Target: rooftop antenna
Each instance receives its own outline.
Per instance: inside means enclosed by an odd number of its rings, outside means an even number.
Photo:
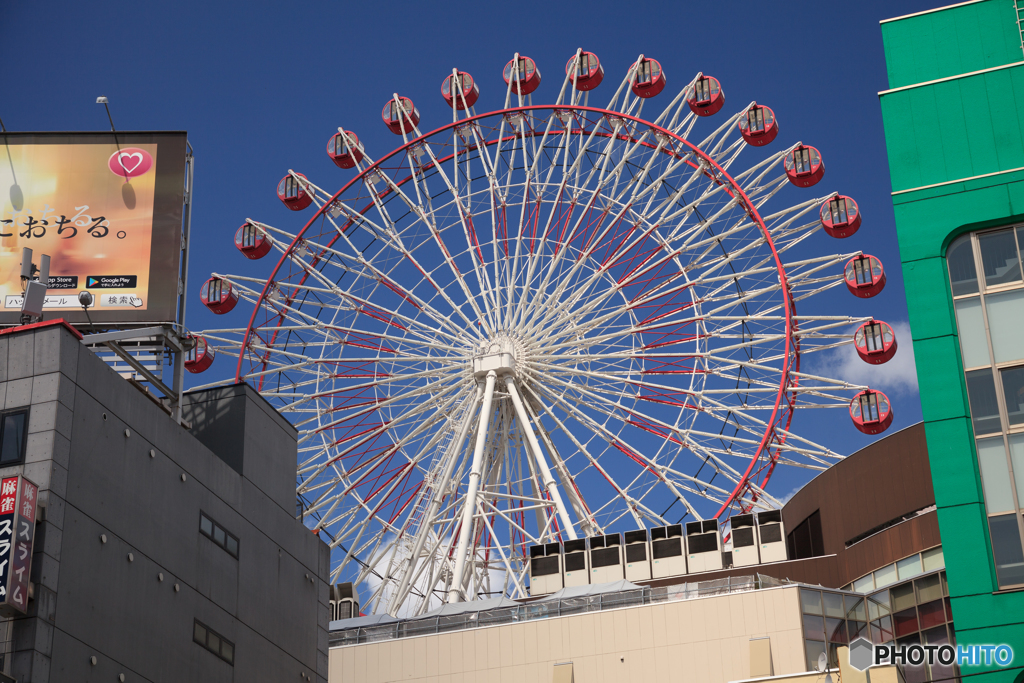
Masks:
[[[24,247],[21,265],[21,278],[24,288],[23,301],[21,311],[21,323],[26,324],[42,321],[43,311],[48,284],[50,259],[48,255],[42,255],[41,262],[41,269],[32,263],[33,249]],[[38,273],[38,279],[33,279],[33,276]]]

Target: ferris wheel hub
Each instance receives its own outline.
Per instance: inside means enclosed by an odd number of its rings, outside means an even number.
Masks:
[[[522,347],[516,340],[501,333],[493,339],[480,345],[472,360],[474,376],[481,382],[491,370],[500,377],[506,375],[516,375],[517,356],[521,359]]]

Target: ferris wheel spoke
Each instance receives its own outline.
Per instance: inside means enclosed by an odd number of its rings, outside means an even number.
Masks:
[[[578,440],[557,415],[543,400],[533,386],[528,384],[526,389],[551,419],[555,422],[559,429],[587,459],[590,465],[595,468],[615,491],[622,500],[627,503],[627,507],[638,527],[643,529],[643,523],[629,499],[622,487],[617,484],[611,475],[590,452],[585,445]],[[597,533],[605,533],[591,511],[591,522],[596,528]]]
[[[382,497],[379,503],[369,512],[374,517],[380,509],[387,501],[390,495],[400,483],[402,483],[411,472],[414,464],[410,462],[392,477],[392,481],[386,495]],[[346,564],[351,557],[354,549],[362,535],[368,527],[364,526],[357,527],[358,531],[356,537],[350,544],[349,550],[342,561],[342,565]],[[339,542],[345,537],[339,536]]]
[[[665,468],[641,455],[639,451],[625,442],[620,434],[615,434],[579,410],[573,409],[563,401],[558,400],[566,410],[570,412],[579,423],[588,427],[615,448],[663,483],[676,498],[682,500],[683,496],[671,481],[665,477]],[[555,382],[580,393],[603,404],[609,404],[616,407],[613,403],[596,394],[570,386],[556,380]],[[595,410],[604,414],[610,418],[618,418],[614,410],[608,410],[595,406],[590,406]],[[555,401],[554,395],[541,385],[542,391]]]
[[[339,377],[323,377],[319,374],[311,374],[308,380],[283,386],[276,392],[265,391],[260,394],[265,397],[281,399],[296,399],[282,408],[290,410],[305,403],[328,399],[342,402],[336,408],[332,408],[331,412],[336,412],[357,407],[361,408],[368,405],[377,405],[382,399],[367,395],[366,392],[372,392],[396,383],[436,376],[438,369],[393,375],[374,377],[371,381],[305,394],[296,393],[301,388],[317,385],[322,379],[335,380]],[[363,402],[356,404],[349,403],[354,399]]]
[[[356,248],[344,231],[335,224],[337,231],[341,238],[345,240],[354,254],[359,254],[358,259],[360,265],[368,271],[370,277],[374,279],[404,300],[431,317],[434,323],[441,327],[449,329],[457,338],[465,332],[456,326],[446,317],[427,304],[422,299],[387,276],[363,257],[361,251]],[[427,282],[431,284],[437,292],[443,296],[454,311],[462,313],[446,293],[442,293],[439,286],[411,256],[409,252],[401,245],[400,240],[396,242],[388,231],[378,228],[382,231],[382,235],[376,235],[398,253],[411,261]],[[365,219],[363,215],[357,212],[352,213],[361,219]],[[375,202],[379,201],[379,197],[374,193]]]
[[[307,264],[303,263],[303,267],[326,286],[319,288],[303,284],[288,285],[294,290],[301,290],[336,295],[345,303],[333,306],[325,303],[320,303],[321,308],[335,308],[341,310],[352,311],[375,319],[380,322],[392,325],[403,330],[414,327],[417,331],[411,332],[423,340],[430,340],[440,335],[454,342],[457,337],[437,328],[429,326],[409,316],[401,314],[389,307],[376,304],[339,287]],[[214,275],[230,281],[248,281],[260,283],[265,281],[239,276],[222,276]],[[381,284],[378,280],[374,280],[374,286]]]
[[[652,261],[659,248],[647,254],[644,261],[630,272],[621,277],[610,287],[598,297],[590,302],[580,313],[586,313],[598,306],[641,277],[662,266],[672,261],[680,255],[681,251],[677,248]],[[570,308],[589,292],[590,288],[595,285],[601,277],[606,277],[609,270],[615,263],[607,263],[610,257],[606,257],[605,263],[590,276],[587,281],[577,288],[575,294],[566,303],[566,307]],[[648,238],[653,231],[653,227],[644,231],[628,245],[626,249],[620,248],[615,254],[616,260],[626,253],[641,246]],[[550,297],[554,300],[561,295],[557,289]]]
[[[433,400],[403,405],[404,411],[390,420],[382,420],[380,426],[368,432],[359,432],[368,434],[344,452],[333,458],[325,464],[331,464],[340,460],[354,449],[375,439],[382,434],[387,433],[393,434],[401,422],[417,417],[433,407],[436,412],[410,433],[404,436],[395,445],[399,451],[403,442],[410,442],[427,427],[443,418],[443,413],[459,397],[459,393],[441,403],[440,398],[447,391],[441,391],[434,395]],[[328,427],[319,427],[312,431],[302,431],[301,434],[314,435],[345,428],[341,424],[351,424],[355,418],[348,416],[343,419],[337,420]],[[332,442],[331,446],[340,445],[353,437],[346,437]],[[374,415],[383,411],[378,407],[373,407]],[[366,424],[354,423],[354,427],[364,427]],[[300,466],[300,474],[304,470]]]
[[[397,446],[383,452],[378,456],[373,458],[346,472],[346,479],[360,468],[373,464],[359,478],[348,485],[346,489],[331,497],[319,502],[318,508],[331,502],[337,503],[358,486],[382,465],[390,462],[392,456],[400,450]],[[408,466],[415,467],[424,453],[435,445],[440,436],[440,433],[422,449],[419,455],[409,460]],[[370,500],[376,496],[388,482],[386,482],[375,490],[365,496],[365,500]],[[406,470],[406,464],[399,471],[404,472],[403,477],[407,476],[413,470]],[[428,421],[424,428],[437,422],[439,418],[435,418]],[[314,480],[318,473],[312,473],[306,481]],[[318,509],[311,506],[309,512]],[[343,535],[339,535],[339,543]]]
[[[592,192],[590,198],[564,240],[566,246],[572,243],[588,215],[595,209],[596,202],[601,195],[599,189]],[[560,263],[567,249],[558,249],[551,260],[539,287],[539,292],[545,292]],[[586,156],[584,148],[573,164],[573,168],[568,169],[567,176],[577,167]],[[518,318],[520,320],[531,311],[521,306]],[[571,278],[572,272],[583,259],[577,259],[576,265],[572,266],[568,277]],[[599,210],[599,218],[602,222],[607,213],[603,210]],[[574,206],[579,191],[572,197]],[[584,229],[584,235],[591,224],[589,222]],[[605,151],[605,159],[607,159],[608,147]],[[609,140],[608,144],[609,148],[613,141]],[[539,302],[539,296],[534,300]]]
[[[458,390],[458,385],[444,387],[441,382],[435,382],[423,388],[419,388],[386,399],[376,406],[361,409],[355,413],[319,426],[315,429],[301,431],[299,435],[299,444],[332,429],[336,428],[360,416],[383,411],[387,407],[412,398],[417,398],[427,395],[432,396],[433,401],[422,401],[406,406],[406,410],[398,416],[385,422],[378,428],[345,451],[319,466],[317,472],[321,471],[332,462],[339,460],[353,450],[389,430],[394,430],[401,422],[428,412],[432,409],[449,406],[457,396],[449,398],[442,404],[439,400],[446,395]],[[419,433],[424,428],[422,425],[409,436]],[[300,467],[299,474],[304,474],[304,470]],[[436,414],[429,419],[439,419]]]
[[[355,403],[347,403],[320,411],[311,419],[296,423],[296,427],[300,429],[300,434],[321,434],[327,430],[343,428],[341,426],[353,421],[377,415],[394,407],[404,405],[419,399],[425,395],[437,397],[432,391],[440,386],[440,382],[432,386],[416,387],[398,394],[390,394],[373,399],[367,396],[359,396],[362,400]],[[317,423],[319,425],[327,416],[334,416],[334,421],[312,432],[304,429],[309,424]]]
[[[680,446],[702,451],[709,457],[714,459],[718,465],[717,470],[736,483],[740,481],[740,475],[710,450],[689,439],[693,434],[692,430],[682,430],[632,409],[626,409],[602,397],[598,394],[582,390],[577,385],[576,390],[584,394],[589,398],[609,407],[605,409],[598,406],[593,407],[609,417],[616,417],[615,410],[624,410],[627,416],[634,419],[626,419],[628,423],[675,443]],[[608,442],[632,459],[643,465],[645,459],[633,448],[618,437]],[[655,467],[679,477],[689,479],[686,475],[662,466],[652,465]],[[606,439],[612,436],[602,427]],[[674,487],[673,491],[680,500],[682,497]],[[707,482],[701,482],[701,486],[708,486]],[[671,436],[676,433],[680,438]],[[651,460],[645,464],[653,464]],[[659,476],[659,472],[651,472]]]
[[[466,300],[480,319],[487,320],[492,331],[495,323],[488,309],[488,316],[479,308],[476,295],[472,292],[462,273],[453,259],[452,252],[445,243],[437,226],[426,178],[422,171],[414,168],[413,154],[408,154],[408,159],[414,188],[417,194],[417,202],[403,192],[400,187],[392,183],[393,188],[428,230],[444,257],[445,262],[458,283]],[[427,144],[423,142],[422,149],[431,159],[435,169],[442,177],[450,193],[458,200],[458,194],[445,174],[442,167]],[[475,260],[472,261],[479,286],[486,292],[486,277],[479,269]],[[399,240],[399,248],[416,267],[420,267]],[[464,234],[468,234],[469,228],[460,207],[460,221]],[[468,247],[472,247],[471,243],[467,240]],[[482,297],[486,304],[487,297]]]

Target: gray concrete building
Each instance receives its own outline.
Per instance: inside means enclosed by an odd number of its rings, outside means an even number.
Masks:
[[[0,476],[23,475],[40,486],[28,615],[3,621],[3,672],[22,683],[56,681],[327,681],[329,548],[295,519],[296,430],[247,385],[186,394],[187,430],[83,345],[72,328],[57,322],[0,331],[0,402],[4,416],[27,410],[19,461],[12,462],[15,432],[8,433]]]

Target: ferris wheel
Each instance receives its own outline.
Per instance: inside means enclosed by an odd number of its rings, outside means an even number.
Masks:
[[[751,101],[727,115],[720,81],[699,72],[674,96],[664,95],[666,75],[659,62],[640,54],[600,107],[588,101],[606,73],[596,54],[580,50],[570,57],[553,104],[532,103],[542,75],[534,60],[516,53],[504,68],[504,104],[498,110],[476,114],[480,88],[471,74],[454,69],[441,83],[452,121],[424,134],[415,104],[396,93],[382,108],[383,123],[402,140],[394,150],[375,159],[354,132],[339,127],[326,148],[337,167],[353,170],[335,193],[292,170],[278,184],[277,195],[290,210],[317,209],[308,221],[282,226],[246,219],[234,243],[251,260],[276,252],[263,279],[216,272],[202,287],[201,301],[216,313],[228,313],[243,299],[248,324],[198,333],[186,366],[195,373],[232,358],[235,381],[247,381],[292,421],[299,433],[297,493],[304,522],[332,546],[331,581],[351,581],[369,591],[364,611],[418,614],[446,601],[526,594],[529,545],[678,522],[680,518],[725,520],[731,512],[780,506],[767,487],[777,467],[822,470],[842,456],[795,433],[796,416],[813,407],[846,409],[858,430],[877,434],[892,422],[892,407],[882,392],[806,372],[806,354],[852,343],[867,363],[886,362],[897,350],[891,326],[872,319],[809,312],[811,296],[844,284],[857,297],[875,296],[886,283],[881,262],[860,252],[809,255],[806,239],[819,230],[841,239],[856,233],[862,217],[852,197],[815,191],[825,169],[818,149],[798,142],[761,149],[776,139],[780,127],[771,108]]]

